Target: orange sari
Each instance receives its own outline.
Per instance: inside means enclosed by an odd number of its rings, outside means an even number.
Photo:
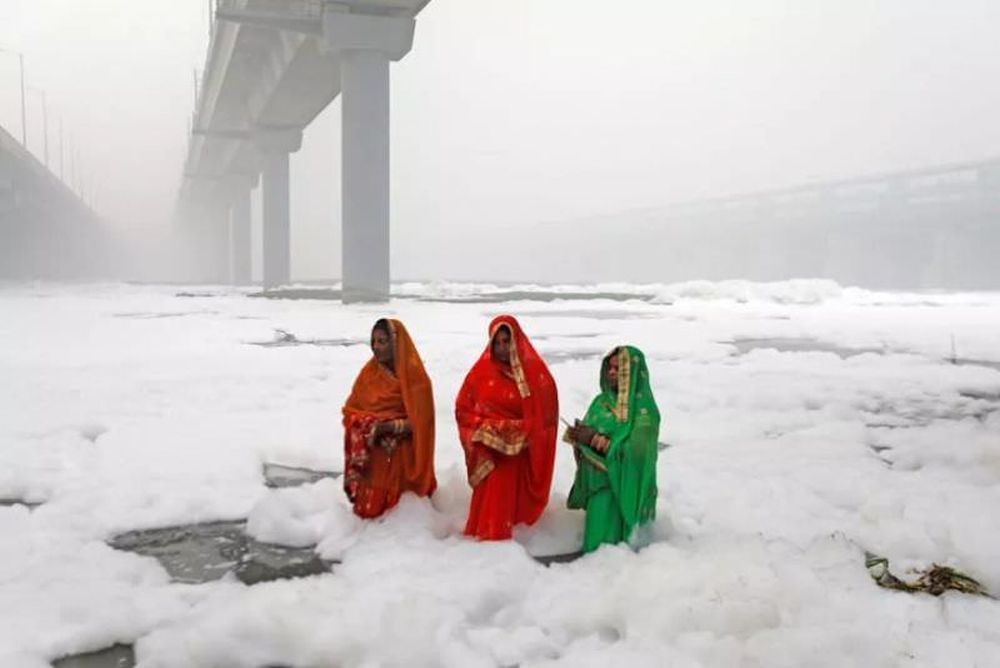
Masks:
[[[345,460],[344,488],[356,514],[366,518],[376,517],[396,505],[402,492],[409,491],[422,496],[431,495],[437,486],[433,467],[434,453],[434,407],[431,383],[411,338],[399,320],[388,320],[394,353],[395,374],[372,358],[363,367],[343,408]],[[375,439],[373,432],[376,423],[389,420],[408,420],[411,430],[409,434],[387,434]]]
[[[548,503],[554,463],[558,413],[558,400],[554,379],[513,316],[498,316],[490,325],[490,343],[467,376],[456,400],[456,415],[461,443],[465,452],[468,480],[473,492],[465,534],[487,540],[510,539],[515,523],[534,524]],[[492,340],[500,326],[508,326],[512,339],[510,365],[501,364],[492,358]]]

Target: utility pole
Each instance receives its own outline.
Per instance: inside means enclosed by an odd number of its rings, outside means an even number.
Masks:
[[[33,86],[28,86],[27,89],[41,95],[43,116],[43,135],[44,157],[44,163],[47,169],[49,166],[49,155],[48,132],[47,99],[45,91]]]
[[[47,102],[47,95],[42,91],[40,91],[42,96],[43,118],[44,157],[45,167],[49,169],[49,152],[48,129]]]
[[[18,56],[20,69],[20,91],[21,113],[22,146],[27,150],[26,127],[26,112],[25,89],[24,62],[24,55],[20,52],[7,49],[0,47],[0,52]]]
[[[21,119],[22,131],[22,145],[27,151],[26,128],[26,110],[25,91],[24,68],[24,57],[22,53],[18,53],[20,66]]]

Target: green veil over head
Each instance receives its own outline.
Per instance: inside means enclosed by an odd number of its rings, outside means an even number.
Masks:
[[[568,501],[570,507],[587,508],[590,498],[607,490],[613,497],[612,510],[616,510],[622,524],[622,540],[628,540],[636,526],[654,519],[657,493],[656,470],[660,414],[651,390],[648,370],[643,352],[632,346],[619,346],[602,359],[600,375],[600,394],[592,401],[583,423],[609,438],[608,451],[602,456],[585,445],[580,446],[581,457],[576,479]],[[607,377],[608,366],[614,356],[618,361],[616,388]],[[585,548],[594,542],[585,535]],[[619,522],[619,518],[612,517],[609,521]],[[588,519],[588,533],[593,522]]]

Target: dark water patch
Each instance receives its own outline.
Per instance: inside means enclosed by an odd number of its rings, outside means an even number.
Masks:
[[[129,532],[115,537],[108,543],[113,548],[156,558],[175,582],[194,584],[218,580],[230,572],[247,584],[329,572],[333,563],[320,559],[311,548],[294,548],[258,542],[245,533],[245,522],[241,520],[204,523]]]
[[[273,340],[261,342],[247,342],[248,345],[253,345],[268,348],[274,348],[304,346],[337,347],[345,347],[359,345],[368,345],[368,341],[361,339],[300,339],[292,333],[285,330],[276,329]]]
[[[216,315],[220,312],[211,310],[200,310],[198,311],[168,312],[131,312],[115,313],[111,316],[117,318],[136,319],[157,319],[174,318],[201,315]]]
[[[992,361],[960,358],[952,358],[947,361],[956,365],[962,365],[981,366],[991,368],[1000,371],[1000,362],[996,361]]]
[[[866,444],[869,449],[879,460],[890,468],[894,465],[894,461],[890,456],[893,447],[887,445],[870,442]]]
[[[498,303],[512,301],[536,301],[540,302],[608,300],[622,302],[634,300],[648,302],[654,298],[653,294],[620,293],[610,292],[570,292],[509,290],[505,291],[456,296],[429,296],[398,294],[392,296],[405,299],[415,299],[422,302],[483,304]]]
[[[28,501],[22,498],[8,497],[0,497],[0,507],[8,507],[22,505],[26,507],[30,510],[33,510],[43,504],[39,501]]]
[[[250,558],[241,560],[234,571],[237,578],[246,585],[250,585],[272,581],[320,575],[331,571],[333,563],[322,559],[311,550],[254,542]]]
[[[222,293],[207,291],[183,291],[175,294],[176,297],[183,298],[206,298],[223,296]]]
[[[342,299],[342,291],[338,289],[324,288],[279,288],[250,293],[246,296],[253,298],[300,300],[333,300],[338,301]]]
[[[94,423],[92,424],[83,425],[78,428],[78,431],[81,437],[93,443],[95,443],[103,434],[107,433],[108,429],[105,425]]]
[[[598,360],[602,359],[607,352],[603,350],[568,351],[559,350],[539,352],[548,365],[557,364],[573,361]]]
[[[779,352],[827,352],[835,354],[844,359],[867,353],[885,354],[887,349],[866,347],[858,348],[845,347],[811,338],[787,337],[776,337],[772,338],[747,338],[719,342],[736,347],[738,355],[744,355],[756,350],[775,350]]]
[[[53,668],[131,668],[137,665],[132,645],[116,644],[106,649],[64,657],[56,660],[52,664]]]
[[[968,389],[964,390],[960,390],[959,393],[962,397],[975,400],[1000,403],[1000,392],[974,389]]]
[[[983,391],[973,388],[958,391],[958,397],[934,395],[895,400],[884,399],[874,402],[867,402],[858,406],[865,419],[866,427],[892,429],[919,427],[925,427],[937,421],[960,421],[972,418],[983,423],[993,413],[1000,411],[1000,393],[989,391]]]
[[[273,488],[283,488],[299,486],[305,484],[311,484],[326,478],[336,479],[343,474],[338,471],[328,471],[318,470],[301,467],[293,467],[270,463],[263,463],[263,473],[267,486]]]
[[[516,315],[520,317],[553,318],[579,318],[597,320],[655,319],[659,319],[663,316],[658,313],[645,311],[633,310],[565,309],[563,310],[541,311],[532,311],[518,310]],[[490,312],[483,314],[491,318],[501,314],[500,312]]]
[[[555,563],[568,563],[576,560],[583,556],[583,551],[574,551],[574,552],[546,555],[532,555],[532,558],[537,562],[547,567]]]
[[[603,335],[599,333],[566,333],[562,334],[554,334],[532,335],[532,341],[542,341],[560,339],[577,339],[588,338],[586,339],[596,338]]]

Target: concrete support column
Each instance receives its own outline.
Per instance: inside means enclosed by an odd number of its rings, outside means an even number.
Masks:
[[[200,212],[195,235],[195,243],[194,260],[196,280],[203,283],[222,284],[228,281],[230,270],[229,264],[228,205],[221,197],[214,195],[207,200]]]
[[[414,18],[405,16],[336,11],[328,4],[323,19],[324,49],[339,58],[342,107],[342,263],[343,301],[386,301],[389,296],[390,273],[389,142],[389,62],[403,57],[411,48],[415,25]]]
[[[263,246],[263,284],[266,289],[289,283],[290,279],[290,201],[289,154],[284,152],[270,152],[264,157],[262,178],[263,184],[263,196],[262,200],[263,220],[262,234]]]
[[[230,262],[232,283],[236,285],[248,285],[252,283],[251,266],[251,215],[250,188],[242,188],[236,192],[230,212],[230,243],[231,257]]]
[[[372,50],[352,50],[343,53],[341,61],[342,109],[342,267],[343,301],[379,301],[388,299],[390,278],[389,256],[390,252],[389,59],[385,53]]]
[[[291,279],[290,232],[290,191],[289,154],[297,151],[301,144],[301,129],[261,130],[254,136],[261,156],[262,174],[262,234],[263,256],[263,284],[266,289],[288,284]]]

